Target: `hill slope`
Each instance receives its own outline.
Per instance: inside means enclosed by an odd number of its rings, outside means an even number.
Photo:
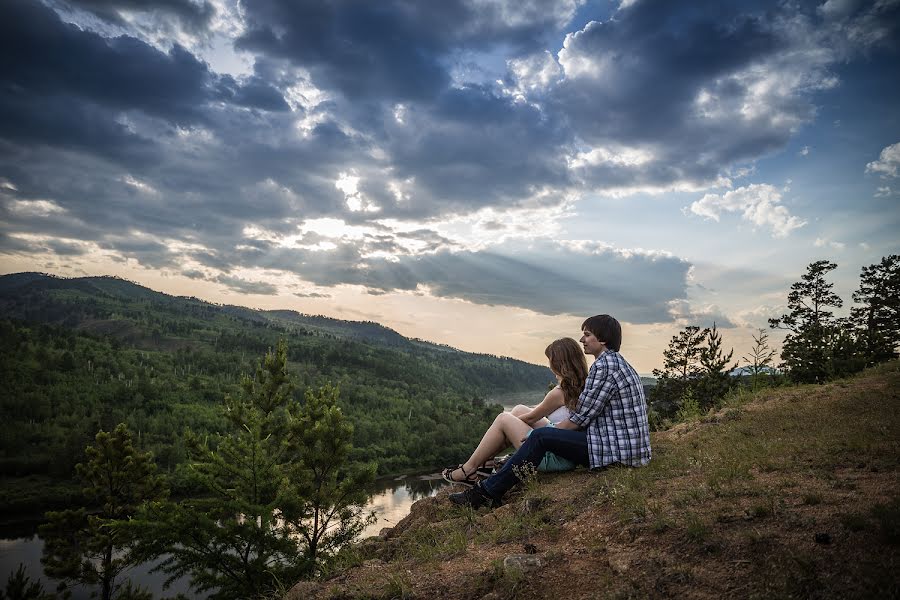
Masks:
[[[772,389],[734,399],[714,416],[653,435],[654,459],[647,468],[545,475],[492,512],[475,513],[451,506],[444,494],[415,503],[411,514],[385,537],[360,544],[348,558],[354,566],[324,582],[300,582],[286,597],[290,599],[326,597],[409,598],[630,598],[663,597],[713,598],[730,597],[837,598],[898,597],[900,593],[900,391],[900,364],[895,361],[856,377],[827,385]],[[504,557],[530,551],[542,567],[533,571],[503,568]]]
[[[238,306],[222,306],[191,298],[169,296],[121,279],[104,277],[66,279],[31,273],[0,276],[0,415],[6,427],[0,438],[0,477],[15,477],[0,495],[0,509],[33,508],[36,495],[66,503],[59,493],[23,493],[23,477],[42,476],[54,482],[70,477],[85,448],[99,429],[110,430],[123,421],[138,434],[142,449],[153,451],[162,470],[172,473],[186,460],[183,432],[186,426],[201,433],[219,431],[224,425],[218,406],[226,394],[238,394],[241,376],[252,373],[265,352],[283,338],[287,344],[289,368],[297,385],[296,398],[301,402],[304,390],[332,382],[341,388],[340,404],[354,426],[354,460],[378,462],[381,474],[440,466],[476,443],[499,409],[484,400],[501,392],[533,391],[538,397],[554,378],[548,368],[508,358],[466,352],[406,337],[377,323],[345,321],[287,311],[260,311]]]

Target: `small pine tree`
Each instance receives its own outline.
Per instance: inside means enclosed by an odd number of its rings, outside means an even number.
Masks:
[[[774,357],[777,352],[769,347],[768,342],[768,335],[765,329],[759,328],[756,335],[752,336],[754,343],[748,356],[742,357],[746,364],[751,376],[751,387],[754,391],[759,388],[762,376],[770,370]]]
[[[53,600],[56,596],[51,594],[45,593],[42,585],[38,582],[32,581],[27,575],[23,564],[19,564],[17,570],[9,575],[5,588],[0,590],[0,600]]]
[[[702,409],[707,409],[713,406],[723,398],[730,388],[732,382],[730,372],[737,365],[730,365],[734,352],[732,348],[726,355],[722,349],[722,337],[714,323],[712,328],[707,330],[706,346],[701,348],[700,357],[700,363],[703,369],[702,374],[697,383],[696,388],[697,401]]]
[[[125,520],[135,514],[144,501],[164,499],[168,494],[163,479],[157,472],[151,453],[142,453],[135,450],[131,433],[125,424],[120,424],[111,432],[99,431],[93,444],[85,449],[87,461],[76,465],[77,475],[84,485],[83,493],[91,509],[99,508],[98,512],[89,512],[87,507],[47,513],[48,523],[39,528],[45,541],[42,559],[46,574],[63,581],[63,585],[78,583],[89,585],[99,585],[101,600],[110,600],[116,589],[116,579],[124,570],[142,561],[129,552],[135,541],[127,533],[114,527],[116,521]]]

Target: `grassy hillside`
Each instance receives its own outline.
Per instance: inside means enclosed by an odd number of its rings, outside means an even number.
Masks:
[[[450,505],[445,494],[415,503],[411,515],[382,540],[369,540],[347,554],[345,568],[326,581],[297,584],[287,598],[636,598],[661,597],[712,598],[897,598],[900,594],[900,365],[894,361],[850,379],[826,385],[778,388],[732,398],[722,410],[697,422],[653,435],[654,460],[646,468],[544,475],[492,512],[464,510]],[[506,556],[531,552],[543,566],[533,571],[503,567]]]

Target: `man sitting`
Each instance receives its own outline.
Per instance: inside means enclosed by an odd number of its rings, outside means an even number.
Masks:
[[[498,507],[504,494],[519,482],[517,472],[524,464],[538,465],[547,451],[594,470],[606,468],[612,465],[639,466],[647,464],[651,458],[646,401],[640,377],[627,361],[619,354],[622,336],[620,323],[608,314],[589,317],[583,324],[581,341],[585,353],[595,357],[574,413],[554,427],[537,428],[497,473],[464,492],[449,495],[453,503],[478,508],[486,504]]]

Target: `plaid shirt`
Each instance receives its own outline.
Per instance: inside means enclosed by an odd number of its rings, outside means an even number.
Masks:
[[[631,466],[647,465],[651,457],[647,405],[640,377],[626,360],[617,351],[607,350],[599,355],[590,368],[583,391],[580,396],[575,411],[569,417],[570,421],[582,428],[586,428],[590,465],[592,469],[616,463]]]

